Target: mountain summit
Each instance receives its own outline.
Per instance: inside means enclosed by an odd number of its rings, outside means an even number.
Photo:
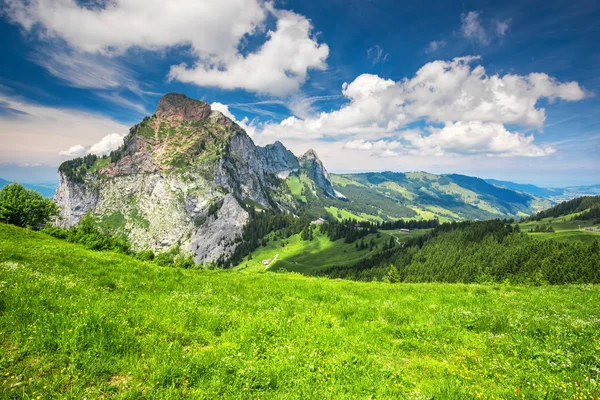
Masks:
[[[175,93],[169,93],[161,98],[154,114],[164,119],[171,120],[193,122],[201,121],[207,118],[211,113],[211,108],[209,104],[202,101],[189,98],[183,94]]]
[[[313,179],[316,187],[326,196],[334,197],[335,193],[328,175],[321,162],[312,150],[299,159],[280,142],[264,147],[257,146],[241,127],[205,102],[188,98],[184,94],[171,93],[162,97],[153,116],[144,118],[140,123],[132,127],[121,148],[104,157],[89,156],[67,161],[59,167],[60,184],[55,196],[60,210],[59,225],[72,227],[86,213],[90,212],[98,216],[103,224],[115,232],[128,237],[134,248],[159,251],[178,246],[193,254],[196,262],[223,260],[229,258],[241,240],[242,229],[248,221],[250,208],[273,209],[285,212],[295,212],[300,205],[291,193],[285,180],[290,174],[304,172]]]

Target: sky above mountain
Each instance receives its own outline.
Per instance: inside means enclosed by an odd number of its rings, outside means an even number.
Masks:
[[[89,153],[105,154],[119,146],[129,127],[153,112],[161,95],[176,91],[208,102],[243,126],[258,145],[279,140],[298,155],[313,147],[331,173],[386,170],[456,173],[550,186],[600,183],[600,10],[598,1],[448,1],[408,2],[365,0],[285,1],[217,0],[0,0],[0,38],[3,54],[0,69],[0,177],[28,182],[56,181],[56,167],[64,160]]]

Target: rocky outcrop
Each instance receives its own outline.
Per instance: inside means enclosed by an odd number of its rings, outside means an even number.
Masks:
[[[69,227],[78,223],[82,216],[89,211],[94,210],[97,204],[100,191],[98,185],[91,183],[86,184],[72,181],[68,179],[63,173],[59,171],[59,185],[55,194],[54,199],[59,206],[58,225],[65,227]]]
[[[274,173],[282,177],[289,175],[290,172],[298,170],[300,166],[299,162],[295,155],[280,142],[276,141],[275,143],[259,148],[262,158],[263,156],[265,170],[270,173]]]
[[[211,108],[209,104],[198,100],[191,99],[182,94],[174,93],[169,93],[161,98],[154,114],[161,118],[170,121],[178,121],[197,122],[206,119],[211,113]]]
[[[328,174],[321,161],[314,150],[310,148],[304,155],[300,157],[299,161],[303,169],[306,173],[315,183],[318,188],[322,189],[325,195],[332,198],[339,197],[334,189]]]
[[[249,215],[247,211],[243,209],[237,201],[231,194],[227,194],[223,199],[219,211],[214,215],[209,216],[205,221],[195,232],[188,245],[186,245],[186,249],[194,255],[194,259],[196,263],[207,262],[215,262],[219,260],[227,260],[232,256],[235,249],[242,238],[242,229],[248,221]]]

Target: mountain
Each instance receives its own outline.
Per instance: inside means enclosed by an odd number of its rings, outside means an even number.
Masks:
[[[131,128],[121,147],[108,156],[100,157],[90,155],[64,162],[59,168],[60,183],[55,196],[59,209],[57,224],[66,227],[74,226],[88,211],[97,216],[102,227],[116,235],[126,238],[136,250],[147,249],[160,252],[179,249],[192,254],[196,262],[223,262],[231,259],[242,240],[244,228],[256,212],[270,210],[313,218],[370,220],[380,222],[404,218],[453,220],[527,216],[551,205],[536,196],[492,185],[481,179],[459,175],[437,175],[425,173],[399,173],[391,172],[330,175],[313,149],[298,158],[279,141],[264,147],[257,146],[241,127],[205,102],[191,99],[182,94],[172,93],[161,97],[154,114]]]
[[[600,185],[572,186],[561,188],[546,188],[528,184],[520,184],[508,181],[503,181],[491,179],[486,179],[487,182],[496,186],[534,195],[543,198],[549,199],[554,203],[572,199],[579,197],[588,196],[600,195]]]
[[[23,184],[26,188],[37,191],[39,193],[48,198],[52,198],[56,190],[56,184]],[[0,178],[0,189],[11,182]]]
[[[336,190],[347,198],[346,202],[338,204],[337,215],[345,215],[349,213],[358,217],[371,220],[390,220],[396,218],[432,218],[437,217],[442,220],[483,219],[525,216],[550,206],[550,202],[533,195],[522,193],[492,185],[481,179],[457,174],[439,175],[422,172],[402,173],[394,172],[369,173],[332,175],[332,181]]]
[[[100,224],[115,233],[127,238],[135,249],[150,249],[157,251],[178,247],[193,254],[196,262],[212,262],[229,258],[241,241],[242,229],[249,219],[250,211],[270,209],[286,212],[296,212],[300,206],[281,177],[294,173],[313,177],[317,196],[331,196],[332,185],[322,164],[314,152],[299,160],[279,142],[263,148],[256,146],[243,129],[205,102],[191,99],[182,94],[170,93],[161,98],[153,116],[132,127],[121,148],[104,157],[90,155],[63,163],[59,168],[60,183],[55,196],[60,212],[58,224],[68,227],[76,224],[85,213],[92,212],[100,218]]]
[[[559,196],[563,194],[564,190],[563,189],[549,188],[545,188],[530,184],[520,184],[508,181],[503,181],[492,179],[485,179],[485,181],[493,185],[513,190],[531,194],[539,197],[548,198],[555,196]]]

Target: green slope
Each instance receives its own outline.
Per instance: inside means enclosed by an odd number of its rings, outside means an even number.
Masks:
[[[191,398],[336,399],[359,398],[514,398],[516,394],[531,399],[596,398],[600,342],[600,289],[596,286],[530,287],[427,284],[394,285],[308,278],[293,274],[255,273],[235,271],[202,271],[161,268],[113,253],[97,253],[34,232],[0,224],[0,397],[10,399],[75,398]]]
[[[266,270],[277,271],[282,268],[288,271],[307,273],[312,273],[324,268],[356,262],[380,251],[385,243],[389,242],[389,235],[384,233],[379,235],[373,234],[368,235],[363,239],[367,245],[373,240],[376,245],[373,250],[369,248],[361,250],[355,248],[355,244],[361,241],[349,244],[345,243],[343,238],[333,242],[326,236],[315,229],[313,241],[302,241],[299,233],[288,238],[276,240],[274,235],[270,235],[267,246],[258,248],[251,255],[251,259],[247,261],[242,261],[239,268],[251,271],[262,271]],[[266,267],[262,262],[266,260],[273,261]]]

